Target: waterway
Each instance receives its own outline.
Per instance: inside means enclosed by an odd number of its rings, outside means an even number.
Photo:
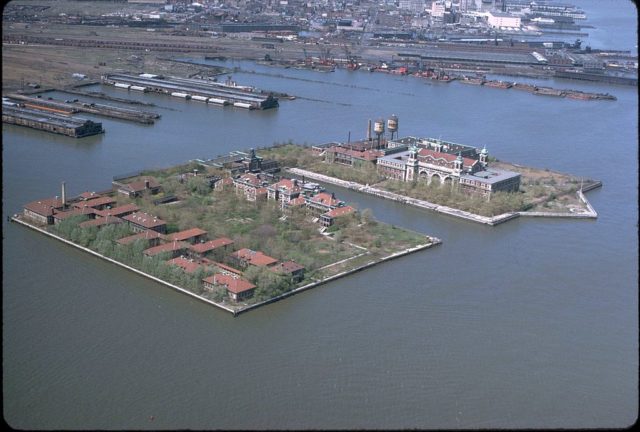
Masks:
[[[535,96],[528,93],[339,70],[331,73],[276,69],[241,62],[232,64],[250,72],[233,74],[236,81],[297,95],[296,101],[282,101],[279,109],[261,112],[216,107],[159,95],[129,95],[156,103],[162,119],[149,126],[102,118],[106,134],[77,140],[3,124],[3,416],[13,428],[31,429],[521,428],[554,428],[621,427],[635,422],[638,404],[638,160],[637,88],[565,81],[540,81],[547,86],[613,93],[618,101],[582,101]],[[361,209],[370,208],[378,219],[441,238],[443,245],[386,263],[235,318],[218,310],[6,220],[26,202],[59,194],[60,181],[66,180],[68,194],[109,188],[112,175],[291,140],[310,144],[364,137],[368,119],[398,115],[401,135],[433,136],[452,141],[486,147],[497,158],[602,180],[605,186],[586,195],[599,214],[597,221],[519,219],[491,228],[335,187],[336,195]],[[105,93],[126,96],[126,91],[105,87]],[[606,22],[607,7],[596,10]]]

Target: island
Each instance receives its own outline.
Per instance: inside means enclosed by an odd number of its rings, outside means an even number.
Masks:
[[[66,183],[62,182],[61,195],[24,204],[22,213],[14,215],[11,220],[50,236],[236,315],[400,256],[432,247],[441,243],[440,239],[377,221],[368,209],[359,211],[316,183],[283,176],[279,161],[260,156],[253,150],[235,153],[218,166],[195,161],[165,169],[146,170],[132,175],[114,177],[111,188],[100,192],[87,191],[70,198],[66,196]]]
[[[459,218],[490,225],[496,225],[521,216],[540,217],[597,218],[597,213],[584,196],[584,192],[603,186],[600,181],[568,174],[501,161],[490,155],[486,145],[482,148],[446,141],[439,138],[409,136],[397,137],[399,117],[393,115],[385,122],[381,117],[373,123],[369,120],[367,137],[361,140],[306,146],[289,143],[273,146],[263,151],[263,155],[278,161],[292,174],[446,214]],[[216,167],[217,160],[202,161]]]

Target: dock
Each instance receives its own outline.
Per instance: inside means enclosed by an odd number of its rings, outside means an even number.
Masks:
[[[58,101],[51,98],[45,99],[17,94],[8,94],[7,98],[11,100],[18,101],[27,108],[37,110],[58,114],[69,115],[82,112],[123,120],[132,121],[145,124],[153,124],[155,119],[161,117],[157,113],[128,108],[123,108],[111,105],[81,102],[76,99],[69,101]]]
[[[102,77],[102,83],[129,91],[154,92],[169,95],[183,99],[199,101],[212,105],[224,106],[229,105],[250,110],[275,108],[279,106],[278,99],[270,95],[255,94],[242,87],[235,88],[228,86],[222,86],[218,83],[193,78],[165,77],[158,75],[143,74],[143,76],[120,74],[109,74]]]
[[[104,132],[101,123],[82,118],[67,116],[60,113],[52,112],[45,112],[29,108],[14,106],[3,101],[2,114],[3,123],[13,124],[77,138],[99,134]]]

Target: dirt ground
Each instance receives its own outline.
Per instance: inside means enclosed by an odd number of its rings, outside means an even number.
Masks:
[[[137,50],[121,50],[102,48],[90,48],[13,45],[4,45],[2,51],[2,75],[3,91],[18,90],[28,83],[38,83],[42,88],[53,87],[59,87],[80,83],[71,74],[78,73],[86,75],[88,80],[100,80],[101,75],[118,71],[127,71],[135,73],[150,72],[161,74],[170,74],[182,76],[189,76],[197,73],[210,74],[214,72],[208,68],[204,69],[197,66],[163,60],[161,53],[154,53]]]

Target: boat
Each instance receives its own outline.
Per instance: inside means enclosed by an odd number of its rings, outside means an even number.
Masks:
[[[483,85],[485,82],[486,81],[482,78],[475,78],[463,77],[459,82],[461,83],[475,85]]]
[[[561,97],[565,95],[565,92],[562,90],[555,89],[548,87],[538,87],[533,92],[533,94],[540,95],[554,96]]]
[[[532,92],[533,92],[538,88],[534,85],[525,83],[514,83],[512,87],[514,89],[527,91]]]
[[[498,88],[507,89],[513,86],[513,84],[509,82],[499,81],[490,80],[485,82],[484,85],[490,87]]]

